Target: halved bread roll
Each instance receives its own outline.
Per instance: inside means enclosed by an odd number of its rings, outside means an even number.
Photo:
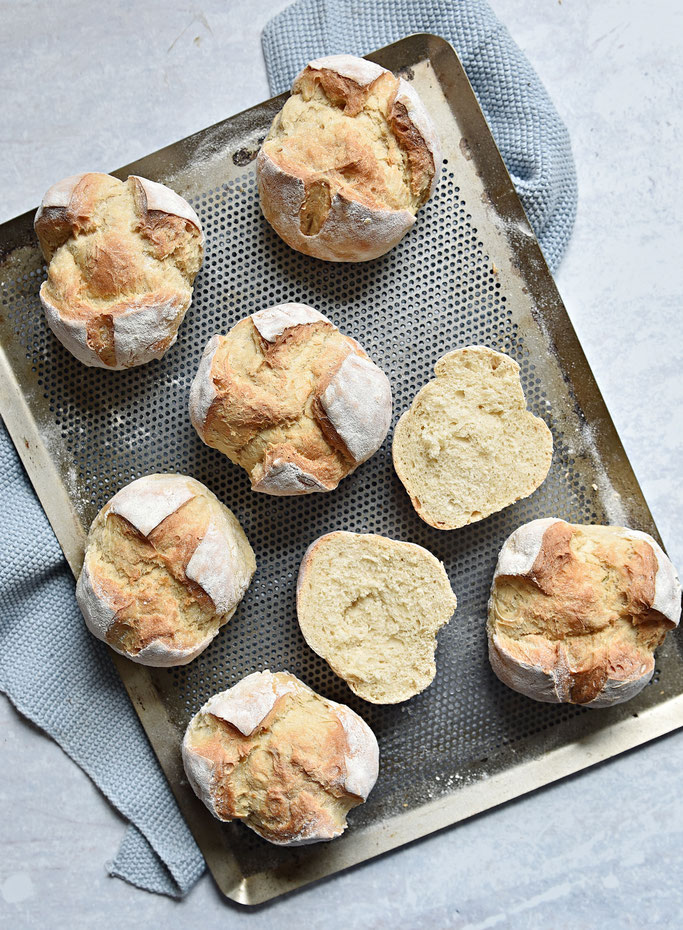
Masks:
[[[447,353],[435,365],[436,378],[419,391],[409,409],[399,419],[394,434],[392,452],[395,470],[406,489],[417,513],[424,521],[438,529],[454,529],[482,519],[533,493],[545,479],[551,464],[553,445],[551,433],[544,421],[527,411],[517,363],[507,356],[487,347],[470,346]]]
[[[435,128],[418,94],[409,83],[376,64],[350,55],[337,55],[311,61],[295,79],[291,96],[275,119],[257,158],[257,176],[262,210],[268,222],[290,246],[306,254],[332,261],[365,261],[380,256],[396,245],[415,222],[415,215],[432,193],[441,167],[441,152]]]
[[[681,613],[681,587],[670,560],[650,535],[620,526],[573,525],[557,518],[535,520],[520,527],[506,541],[500,553],[492,585],[488,614],[489,659],[496,675],[509,687],[538,701],[581,704],[592,707],[606,707],[633,698],[651,679],[654,669],[654,651],[669,630],[678,625]]]
[[[320,696],[289,672],[254,672],[224,692],[214,695],[190,721],[182,745],[183,762],[191,787],[213,815],[223,821],[240,820],[269,842],[279,845],[299,845],[333,839],[345,830],[348,811],[365,801],[377,780],[379,760],[378,742],[369,726],[352,709]]]
[[[390,704],[404,701],[424,690],[435,677],[436,633],[450,620],[457,603],[444,567],[432,554],[420,546],[372,534],[360,534],[338,531],[320,537],[308,548],[300,567],[297,588],[297,611],[300,627],[308,645],[328,662],[335,673],[345,680],[354,693],[371,703]]]
[[[134,175],[124,182],[103,173],[87,173],[64,179],[47,191],[33,223],[48,267],[48,280],[41,285],[40,297],[50,328],[67,349],[85,365],[120,370],[161,358],[176,340],[178,329],[190,304],[194,279],[201,265],[203,254],[203,235],[199,219],[189,204],[169,187]]]
[[[248,587],[256,567],[253,551],[237,518],[203,484],[189,477],[173,474],[158,474],[141,477],[121,489],[101,510],[90,527],[82,571],[76,589],[77,599],[89,631],[121,654],[141,664],[152,666],[174,666],[188,663],[209,645],[221,627],[231,618]]]

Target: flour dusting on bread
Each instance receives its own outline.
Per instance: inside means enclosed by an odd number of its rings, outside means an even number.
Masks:
[[[238,323],[226,336],[214,336],[207,345],[190,391],[190,417],[203,442],[219,450],[248,471],[254,491],[284,496],[330,491],[347,475],[376,452],[386,436],[391,422],[392,396],[388,378],[355,340],[341,333],[334,323],[313,307],[297,303],[286,303],[260,310]]]
[[[333,839],[344,831],[348,812],[367,798],[378,777],[379,751],[376,738],[366,723],[352,709],[320,696],[289,672],[254,672],[229,689],[210,698],[189,723],[182,745],[183,762],[192,788],[216,818],[226,821],[240,820],[269,842],[279,845],[299,845]]]
[[[648,683],[654,671],[654,651],[663,641],[667,631],[679,624],[681,588],[673,566],[654,539],[645,533],[618,526],[572,525],[560,519],[541,519],[521,526],[508,538],[501,551],[492,585],[488,614],[489,659],[494,672],[509,687],[539,701],[572,703],[601,708],[633,698]]]

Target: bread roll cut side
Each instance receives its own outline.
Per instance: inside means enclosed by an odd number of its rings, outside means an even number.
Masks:
[[[302,632],[309,646],[327,661],[334,672],[344,679],[355,694],[372,703],[387,704],[404,701],[425,689],[433,680],[436,670],[434,658],[437,632],[452,616],[457,602],[442,564],[428,551],[419,546],[370,534],[357,534],[340,531],[320,537],[307,550],[300,567],[297,588],[297,614]]]
[[[552,457],[552,435],[544,421],[527,411],[519,376],[519,366],[511,358],[488,347],[472,346],[448,353],[436,363],[436,378],[419,391],[408,410],[400,418],[395,429],[392,448],[394,467],[418,514],[424,521],[438,529],[454,529],[480,520],[532,494],[547,477]]]

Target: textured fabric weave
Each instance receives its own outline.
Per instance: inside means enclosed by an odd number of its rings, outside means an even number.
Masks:
[[[312,58],[346,52],[361,55],[414,33],[432,33],[447,39],[455,48],[466,71],[550,267],[556,268],[568,243],[575,217],[577,201],[576,177],[568,133],[536,73],[484,0],[299,0],[268,23],[263,34],[263,46],[271,92],[276,95],[288,89],[295,74]]]
[[[0,687],[23,714],[47,732],[85,771],[130,824],[116,860],[109,867],[109,872],[147,890],[182,897],[204,871],[203,859],[179,811],[104,645],[87,632],[75,601],[73,579],[51,529],[4,429],[0,427],[0,508],[3,540],[0,555]],[[264,33],[264,50],[273,93],[287,89],[295,72],[312,57],[344,51],[362,54],[414,32],[433,32],[451,40],[461,56],[551,267],[558,263],[570,234],[576,206],[575,177],[567,133],[532,68],[482,0],[341,2],[337,0],[301,0],[270,22]]]
[[[77,762],[130,824],[117,858],[109,867],[110,872],[146,889],[175,896],[183,896],[203,872],[204,861],[186,825],[104,645],[88,632],[74,597],[74,581],[54,535],[4,427],[0,425],[0,512],[3,516],[0,565],[0,687],[22,713],[54,738],[69,756]]]

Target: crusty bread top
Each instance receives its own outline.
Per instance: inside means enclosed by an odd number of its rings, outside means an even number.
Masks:
[[[387,100],[382,109],[382,114],[388,125],[384,130],[393,133],[399,145],[406,153],[412,190],[425,200],[433,191],[438,179],[442,158],[440,141],[433,122],[415,88],[405,80],[391,75],[396,83],[390,82],[395,96]],[[292,87],[292,94],[312,95],[318,84],[331,104],[341,107],[346,114],[360,113],[365,106],[373,107],[374,101],[369,101],[375,90],[374,85],[391,73],[380,65],[348,54],[325,56],[311,61],[295,78]],[[429,186],[425,196],[424,183],[427,178]]]
[[[221,625],[229,619],[244,594],[255,571],[254,555],[243,531],[233,514],[201,483],[181,475],[150,475],[132,482],[116,494],[96,517],[88,536],[84,565],[77,588],[78,600],[90,630],[120,652],[146,665],[169,665],[185,663],[196,656],[212,640]]]
[[[205,443],[219,449],[249,472],[254,490],[286,495],[333,489],[341,479],[378,450],[389,428],[391,417],[391,389],[387,378],[353,339],[342,334],[332,322],[315,309],[301,304],[284,304],[262,310],[239,322],[227,336],[214,336],[207,346],[190,393],[190,415],[193,423]]]
[[[392,451],[395,469],[421,519],[439,529],[452,529],[480,520],[530,494],[542,483],[548,473],[552,456],[552,436],[544,421],[527,411],[516,362],[504,354],[484,346],[470,346],[447,353],[435,364],[436,379],[423,386],[395,428]]]
[[[672,564],[651,536],[622,527],[570,524],[555,518],[534,521],[519,528],[508,538],[501,551],[493,581],[488,622],[491,662],[500,679],[533,698],[605,706],[631,697],[647,683],[654,669],[653,650],[663,641],[666,631],[679,623],[681,588]]]
[[[183,743],[183,760],[192,788],[217,818],[224,820],[240,819],[268,841],[281,845],[292,845],[331,839],[345,830],[347,812],[366,798],[377,780],[379,755],[377,742],[368,725],[349,708],[321,697],[290,673],[254,672],[228,690],[213,696],[190,722]]]
[[[433,192],[441,165],[441,154],[435,128],[417,93],[411,86],[382,67],[347,54],[314,60],[297,76],[292,87],[292,94],[273,124],[257,161],[262,208],[267,219],[288,243],[299,250],[328,260],[358,261],[376,257],[392,247],[412,225],[415,213]]]
[[[297,614],[305,640],[360,697],[373,703],[388,704],[406,700],[428,687],[435,675],[436,632],[451,619],[457,603],[443,565],[428,551],[414,544],[392,540],[378,535],[334,532],[318,538],[309,548],[300,567],[297,589]]]
[[[126,343],[147,340],[148,346],[160,341],[166,344],[154,347],[157,358],[173,341],[176,329],[167,323],[180,320],[190,303],[193,282],[202,261],[203,239],[200,222],[187,201],[165,186],[133,175],[124,182],[106,174],[89,173],[62,180],[47,192],[35,219],[35,229],[48,264],[48,280],[41,286],[41,299],[47,311],[68,336],[62,340],[77,355],[78,349],[69,344],[69,328],[86,330],[80,357],[90,349],[96,354],[94,362],[82,356],[84,362],[115,368],[135,364],[135,351],[128,352]],[[122,363],[117,357],[116,328],[122,356],[133,356]]]

